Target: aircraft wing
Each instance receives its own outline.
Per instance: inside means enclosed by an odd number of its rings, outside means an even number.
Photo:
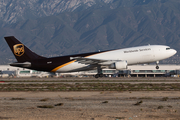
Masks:
[[[74,60],[72,59],[76,60],[76,62],[83,64],[98,65],[96,64],[101,65],[110,65],[115,62],[118,62],[113,60],[109,60],[95,59],[91,58],[77,57],[72,57],[69,59]]]

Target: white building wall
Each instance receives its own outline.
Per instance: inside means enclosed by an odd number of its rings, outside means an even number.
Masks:
[[[131,66],[128,66],[128,69],[133,70],[158,70],[154,67],[156,67],[156,65],[135,65]],[[173,64],[166,65],[160,64],[159,67],[158,71],[159,70],[180,70],[180,65],[171,65]]]

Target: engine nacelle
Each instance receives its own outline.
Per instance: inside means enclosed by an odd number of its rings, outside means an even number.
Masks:
[[[113,69],[122,70],[123,69],[127,69],[127,61],[119,61],[117,62],[116,62],[110,65],[110,68]]]

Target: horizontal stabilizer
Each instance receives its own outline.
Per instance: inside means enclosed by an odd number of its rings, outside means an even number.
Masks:
[[[23,63],[11,63],[10,66],[21,67],[27,67],[25,68],[31,67],[31,63],[29,62],[25,62]]]

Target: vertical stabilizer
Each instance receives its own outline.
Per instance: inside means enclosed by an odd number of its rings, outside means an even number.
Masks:
[[[16,58],[19,63],[25,62],[29,62],[29,61],[37,59],[41,59],[45,57],[40,56],[33,52],[29,49],[23,44],[19,41],[13,36],[7,36],[9,37],[4,37],[10,48]]]

